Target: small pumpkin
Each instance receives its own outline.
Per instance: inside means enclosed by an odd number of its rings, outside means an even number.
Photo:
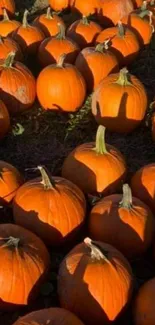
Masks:
[[[53,325],[51,324],[58,325],[62,324],[65,325],[84,325],[81,320],[76,317],[73,313],[62,308],[50,308],[48,309],[38,310],[19,318],[13,325],[38,325]],[[62,323],[61,321],[62,319]]]
[[[57,110],[69,112],[74,112],[78,110],[82,105],[85,99],[86,93],[86,86],[85,81],[81,74],[76,67],[70,64],[64,64],[65,55],[61,55],[59,60],[57,64],[50,65],[44,68],[40,73],[37,80],[37,93],[38,99],[42,107],[45,109]],[[75,87],[71,87],[72,84]]]
[[[65,9],[69,8],[70,4],[73,0],[49,0],[49,4],[54,11],[61,11]]]
[[[14,15],[15,13],[15,1],[13,0],[1,0],[0,3],[0,16],[3,16],[3,10],[5,9],[9,15]]]
[[[0,140],[6,135],[9,130],[10,126],[10,118],[7,107],[6,106],[3,102],[4,101],[0,100]]]
[[[74,40],[80,47],[82,49],[88,46],[94,45],[94,43],[98,34],[100,33],[102,29],[100,25],[92,21],[88,20],[89,19],[85,16],[83,16],[83,18],[79,20],[77,20],[70,25],[67,31],[67,36]]]
[[[87,1],[79,0],[72,0],[72,4],[71,6],[72,10],[73,10],[82,15],[83,16],[97,15],[97,14],[100,9],[100,0],[91,0]]]
[[[6,10],[5,8],[3,11],[3,20],[0,21],[0,33],[1,37],[3,37],[12,36],[13,32],[17,30],[21,24],[21,23],[15,20],[10,20]]]
[[[9,54],[10,52],[14,52],[15,54],[15,60],[22,61],[23,61],[23,54],[20,47],[17,42],[15,42],[12,38],[8,37],[5,38],[0,36],[0,60],[5,60]]]
[[[105,0],[100,0],[100,4],[99,19],[102,24],[106,27],[110,27],[117,24],[123,17],[129,14],[133,11],[134,8],[133,3],[134,0]]]
[[[130,29],[126,28],[126,26],[123,26],[121,22],[118,22],[118,26],[105,29],[97,36],[96,40],[96,44],[101,43],[102,43],[108,39],[112,40],[111,41],[111,50],[116,56],[119,62],[120,66],[126,66],[132,63],[136,58],[138,54],[140,49],[140,45],[138,40],[136,36]]]
[[[66,54],[65,58],[65,62],[73,64],[75,61],[78,54],[80,50],[78,45],[71,39],[65,36],[65,29],[63,25],[59,24],[59,30],[60,30],[57,36],[53,37],[46,38],[41,44],[39,47],[38,53],[38,57],[40,64],[44,67],[54,63],[57,63],[59,60],[61,55],[65,53]]]
[[[114,54],[109,50],[109,39],[102,44],[100,43],[95,47],[88,47],[83,49],[79,54],[76,59],[75,65],[81,73],[85,79],[88,91],[91,92],[96,89],[100,82],[111,73],[117,72],[119,70],[118,61]]]
[[[89,238],[86,238],[83,243],[80,244],[73,248],[64,259],[60,265],[58,277],[58,292],[60,304],[62,307],[67,309],[74,313],[87,324],[97,325],[109,324],[117,318],[117,317],[127,305],[131,298],[133,283],[132,272],[127,260],[120,252],[110,245],[102,242],[93,241]]]
[[[154,195],[155,191],[155,163],[150,164],[146,165],[138,170],[133,176],[131,180],[131,188],[134,196],[135,196],[144,202],[150,207],[153,212],[155,212],[155,199]]]
[[[141,81],[134,76],[129,74],[127,68],[122,68],[119,73],[110,75],[103,80],[101,82],[94,92],[92,99],[92,112],[98,124],[102,124],[109,130],[113,132],[124,133],[128,133],[132,132],[135,128],[139,126],[145,115],[148,103],[147,96],[145,89]]]
[[[26,183],[18,190],[13,203],[13,212],[15,223],[20,225],[34,232],[47,243],[51,245],[59,245],[71,238],[72,240],[84,222],[86,209],[86,202],[83,193],[72,183],[60,177],[51,177],[51,176],[46,169],[40,166],[39,168],[42,177],[28,182]],[[29,199],[33,196],[33,200]]]
[[[47,275],[49,269],[50,261],[50,257],[48,252],[44,244],[36,235],[29,231],[19,226],[11,224],[0,224],[0,257],[1,261],[0,276],[1,280],[0,301],[0,309],[1,311],[18,308],[22,305],[28,305],[35,299],[39,292],[41,286]]]
[[[36,93],[36,87],[35,80],[29,69],[23,64],[17,61],[14,61],[15,56],[15,52],[10,52],[6,59],[0,63],[0,97],[4,102],[8,108],[9,112],[12,114],[16,114],[21,112],[31,107],[35,101]]]
[[[64,28],[65,30],[65,25],[63,21],[59,16],[54,13],[51,13],[51,9],[52,8],[48,7],[47,12],[46,14],[42,14],[35,19],[33,23],[33,26],[35,26],[39,28],[39,29],[43,31],[43,32],[46,37],[55,36],[59,33],[59,25],[57,24],[61,24]]]
[[[116,194],[109,196],[105,197],[98,202],[92,209],[89,219],[89,233],[92,239],[108,243],[112,245],[118,249],[128,258],[133,258],[142,255],[148,248],[152,243],[155,232],[155,220],[150,209],[143,202],[136,198],[132,196],[131,190],[128,184],[123,184],[123,196],[120,194]]]
[[[23,21],[21,26],[13,33],[13,37],[19,44],[24,53],[26,52],[28,54],[36,54],[37,51],[39,46],[44,39],[45,37],[44,33],[37,27],[30,25],[27,20],[27,17],[29,13],[28,10],[25,10],[23,17]]]
[[[97,131],[96,138],[96,143],[93,142],[89,143],[85,143],[77,147],[68,155],[63,164],[62,169],[62,176],[71,181],[84,191],[86,193],[91,194],[102,193],[105,195],[115,192],[115,190],[119,188],[120,185],[125,178],[126,174],[126,164],[124,158],[120,152],[114,147],[105,143],[105,129],[103,126],[99,126]]]

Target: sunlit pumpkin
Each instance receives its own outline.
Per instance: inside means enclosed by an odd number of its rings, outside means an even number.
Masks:
[[[3,102],[4,101],[0,100],[0,140],[6,135],[9,130],[10,126],[10,118],[7,107],[6,106]]]
[[[107,27],[110,27],[117,24],[123,17],[129,14],[133,11],[134,7],[132,1],[133,0],[100,0],[100,4],[99,19],[102,24]]]
[[[49,0],[49,3],[51,7],[54,11],[61,11],[65,9],[69,8],[70,4],[73,0]]]
[[[19,61],[23,61],[23,54],[20,47],[17,42],[14,41],[11,37],[7,37],[5,38],[0,36],[0,60],[5,60],[9,54],[10,52],[14,52],[15,54],[15,60]]]
[[[17,30],[20,25],[21,27],[21,23],[18,21],[9,19],[9,17],[5,9],[3,11],[3,18],[0,22],[0,33],[1,37],[12,36],[13,32]]]
[[[83,16],[88,16],[96,14],[96,16],[99,10],[100,10],[101,0],[91,0],[87,1],[81,0],[72,0],[71,3],[71,8],[77,11],[77,12]]]
[[[0,16],[3,16],[3,9],[6,9],[7,13],[12,16],[13,14],[14,16],[15,10],[15,1],[13,0],[1,0],[0,3]]]

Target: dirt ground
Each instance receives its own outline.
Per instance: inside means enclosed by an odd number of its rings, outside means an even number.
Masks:
[[[18,117],[12,119],[12,129],[6,138],[0,144],[0,154],[1,160],[4,160],[16,166],[27,178],[31,177],[30,172],[25,169],[35,167],[41,164],[47,166],[53,175],[59,175],[60,173],[63,160],[68,153],[77,145],[87,141],[91,141],[95,139],[95,134],[97,126],[91,114],[91,97],[89,97],[80,111],[76,115],[58,113],[46,112],[42,110],[37,102],[31,110]],[[122,135],[106,132],[106,142],[114,145],[125,155],[128,166],[129,172],[129,178],[140,167],[144,165],[155,161],[155,145],[151,138],[151,129],[150,125],[151,111],[149,108],[148,113],[142,125],[130,135]],[[11,325],[18,317],[32,310],[51,306],[57,306],[58,302],[56,294],[56,276],[57,268],[62,257],[61,252],[52,252],[53,266],[49,280],[42,289],[39,297],[35,304],[29,308],[21,309],[12,313],[0,313],[0,325]],[[146,88],[151,103],[155,95],[155,38],[149,47],[142,50],[138,58],[130,68],[130,72],[136,75],[142,82]],[[132,265],[137,282],[137,285],[141,284],[144,280],[154,276],[154,270],[148,255],[144,259],[133,261]],[[33,14],[47,7],[47,1],[39,0],[16,0],[17,7],[17,11],[22,13],[25,7]],[[130,309],[129,310],[129,315],[125,315],[121,320],[118,320],[117,325],[125,324],[132,325]],[[23,133],[19,135],[21,127],[23,128]],[[9,219],[11,217],[10,210],[8,210]],[[29,66],[33,65],[33,61]]]

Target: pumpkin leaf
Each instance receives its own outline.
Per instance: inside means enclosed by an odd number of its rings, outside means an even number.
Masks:
[[[40,291],[41,295],[45,296],[49,296],[54,290],[54,287],[52,283],[51,282],[47,282],[43,284]]]
[[[23,134],[25,130],[23,126],[19,123],[17,123],[13,126],[12,131],[13,135],[16,136]]]

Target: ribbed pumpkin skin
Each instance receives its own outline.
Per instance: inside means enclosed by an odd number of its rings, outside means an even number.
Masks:
[[[3,37],[12,36],[13,32],[17,30],[19,27],[20,25],[21,27],[21,23],[15,20],[6,20],[2,19],[4,20],[0,21],[0,35]]]
[[[101,31],[102,29],[100,25],[90,20],[88,24],[84,24],[82,20],[78,20],[74,22],[69,26],[69,27],[66,34],[68,37],[72,39],[79,45],[81,49],[85,48],[85,47],[93,45],[95,41],[97,36]]]
[[[11,202],[11,201],[15,195],[18,188],[22,185],[23,181],[22,177],[17,169],[13,166],[4,161],[0,161],[0,200],[7,202]]]
[[[72,2],[72,9],[77,11],[79,13],[84,16],[88,16],[90,15],[97,14],[100,9],[100,0],[91,0],[87,1],[79,0],[74,0],[70,1]]]
[[[23,55],[20,47],[17,42],[16,42],[12,39],[9,37],[5,37],[7,38],[1,38],[0,41],[0,60],[2,60],[6,59],[6,58],[10,52],[14,52],[16,53],[15,58],[15,60],[19,61],[23,61]]]
[[[4,137],[9,130],[10,126],[10,117],[6,106],[5,105],[1,99],[0,102],[0,140]]]
[[[40,178],[26,183],[18,190],[13,203],[13,211],[15,222],[20,225],[34,232],[47,243],[51,245],[57,245],[61,244],[75,232],[77,231],[84,222],[86,206],[84,195],[74,184],[64,179],[57,177],[52,177],[56,185],[56,189],[52,189],[48,190],[44,188]],[[32,196],[34,200],[31,200]]]
[[[15,12],[15,4],[14,0],[1,0],[0,3],[0,16],[3,16],[3,11],[4,7],[6,9],[8,14],[13,15]]]
[[[51,7],[54,11],[60,11],[65,9],[69,7],[71,0],[49,0],[49,3]]]
[[[50,65],[43,69],[38,77],[37,82],[37,93],[38,99],[42,107],[47,110],[48,109],[64,111],[69,112],[74,112],[78,110],[82,105],[84,101],[86,94],[86,87],[84,79],[81,74],[77,69],[77,68],[69,64],[65,64],[62,68],[55,65]],[[71,87],[72,84],[75,87]]]
[[[104,26],[110,26],[115,25],[119,22],[118,21],[122,20],[122,18],[132,12],[134,8],[133,5],[132,0],[100,0],[101,8],[99,13],[99,17]]]
[[[142,84],[135,76],[131,75],[130,77],[132,85],[119,85],[115,82],[118,80],[119,73],[110,75],[101,82],[94,93],[92,99],[92,112],[98,124],[102,124],[109,130],[114,132],[125,133],[129,133],[133,131],[140,124],[144,117],[146,112],[148,102],[146,92]]]
[[[26,50],[26,53],[35,55],[37,51],[39,46],[44,39],[45,39],[45,35],[44,34],[39,28],[34,26],[30,26],[24,27],[21,25],[13,34],[12,36],[15,41],[20,45],[23,52],[24,54]]]
[[[41,31],[42,30],[45,36],[48,37],[57,35],[59,32],[59,30],[58,23],[64,26],[65,29],[65,25],[62,19],[58,15],[54,14],[50,17],[52,18],[47,18],[47,14],[43,14],[39,16],[34,20],[33,25],[34,26],[38,27]]]
[[[61,306],[75,313],[84,323],[94,325],[103,325],[111,324],[116,318],[127,304],[131,296],[132,290],[132,273],[128,262],[122,254],[113,247],[104,243],[98,242],[98,246],[101,250],[106,252],[106,260],[98,260],[92,259],[89,248],[83,243],[80,244],[71,250],[61,263],[58,276],[58,293]]]
[[[0,224],[0,258],[2,264],[0,270],[1,285],[0,298],[0,310],[8,310],[14,308],[19,308],[19,305],[27,305],[31,300],[35,299],[38,292],[42,283],[45,279],[45,277],[49,268],[50,260],[49,254],[44,244],[37,236],[25,229],[16,225],[10,224]],[[13,237],[19,239],[18,247],[11,246],[7,247],[7,243],[10,237]]]

